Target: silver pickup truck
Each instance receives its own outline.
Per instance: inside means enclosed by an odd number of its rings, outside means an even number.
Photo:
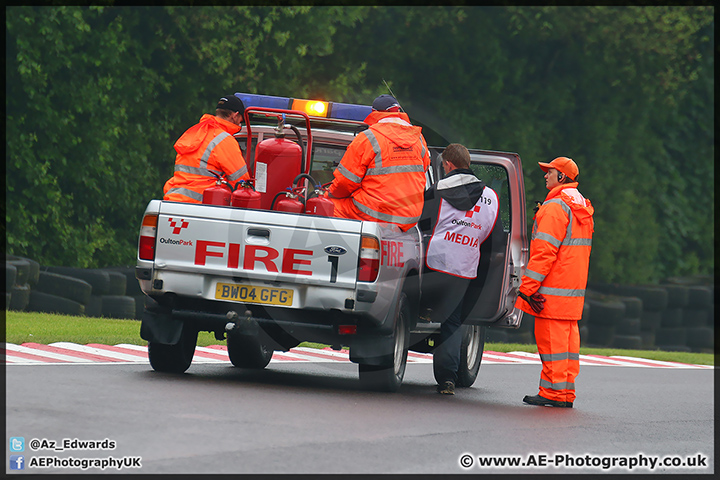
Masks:
[[[140,230],[136,276],[147,298],[141,326],[141,337],[148,341],[149,362],[154,370],[181,373],[190,367],[199,331],[213,332],[219,341],[226,339],[229,359],[237,368],[266,368],[275,350],[286,351],[305,341],[327,344],[334,348],[349,347],[350,360],[358,364],[360,381],[373,389],[396,391],[402,383],[409,350],[431,353],[438,339],[441,318],[433,318],[432,299],[441,293],[424,267],[424,253],[430,230],[422,222],[404,233],[396,225],[261,208],[241,208],[230,205],[196,204],[151,200],[146,209]],[[476,379],[483,354],[485,327],[518,328],[523,314],[514,307],[519,282],[528,258],[524,190],[520,158],[515,154],[471,149],[472,170],[500,196],[500,211],[496,230],[484,244],[477,279],[472,283],[465,298],[463,355],[457,386],[471,386]],[[244,128],[236,136],[255,180],[255,189],[270,199],[293,197],[298,188],[293,181],[288,192],[280,191],[274,175],[287,175],[287,164],[273,172],[272,158],[264,158],[263,142],[296,142],[302,151],[297,169],[316,184],[306,181],[299,198],[321,196],[350,141],[367,126],[362,121],[371,107],[238,93],[246,107]],[[438,156],[444,148],[431,147],[432,166],[427,173],[427,187],[442,177]]]

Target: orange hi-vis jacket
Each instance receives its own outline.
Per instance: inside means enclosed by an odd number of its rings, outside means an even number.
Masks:
[[[594,209],[589,200],[585,199],[577,189],[577,182],[557,186],[550,191],[535,217],[530,248],[530,257],[525,274],[522,278],[519,291],[529,296],[537,292],[543,295],[546,300],[541,316],[549,319],[577,321],[581,319],[587,282],[594,224],[593,217]],[[519,297],[515,306],[532,315],[536,315],[527,302]]]
[[[225,177],[232,184],[242,179],[249,179],[248,170],[237,141],[232,135],[241,130],[239,126],[214,115],[204,114],[198,123],[186,131],[173,146],[177,152],[174,175],[164,185],[164,200],[168,200],[192,203],[201,203],[204,190],[216,184],[217,177],[212,172]]]
[[[329,190],[335,206],[335,216],[339,217],[381,222],[395,223],[404,231],[414,226],[419,220],[423,206],[423,197],[426,181],[425,174],[430,164],[429,150],[419,127],[411,125],[407,114],[400,112],[373,111],[364,120],[370,127],[358,135],[349,146],[334,174],[334,179]]]

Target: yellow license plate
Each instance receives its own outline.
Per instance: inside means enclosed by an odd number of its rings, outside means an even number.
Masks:
[[[215,299],[250,303],[288,306],[292,306],[293,296],[293,290],[254,286],[250,285],[243,285],[219,283],[216,288]]]

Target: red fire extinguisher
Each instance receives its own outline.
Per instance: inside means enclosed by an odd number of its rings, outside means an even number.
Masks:
[[[219,205],[226,206],[230,205],[232,189],[224,179],[220,175],[214,174],[217,177],[215,185],[207,188],[203,191],[203,195],[202,204]]]
[[[309,214],[332,217],[334,213],[334,204],[328,196],[328,192],[319,188],[320,187],[316,185],[315,196],[307,200],[305,213]]]
[[[261,194],[255,191],[251,183],[247,181],[242,180],[237,183],[231,197],[231,206],[240,208],[259,209],[261,208]]]
[[[255,156],[255,190],[261,194],[261,209],[272,209],[272,201],[279,192],[284,192],[296,176],[301,173],[303,158],[303,148],[295,142],[284,137],[282,119],[280,119],[274,138],[265,140],[258,144]]]
[[[288,187],[285,192],[279,192],[272,201],[272,210],[295,213],[303,213],[305,209],[303,202],[299,200],[299,196],[292,192],[292,188]]]

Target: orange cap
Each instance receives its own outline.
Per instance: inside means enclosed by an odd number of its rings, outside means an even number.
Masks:
[[[568,177],[573,180],[577,178],[579,171],[578,167],[575,162],[571,159],[567,157],[558,157],[549,163],[538,162],[541,169],[545,172],[552,168],[562,173]]]

